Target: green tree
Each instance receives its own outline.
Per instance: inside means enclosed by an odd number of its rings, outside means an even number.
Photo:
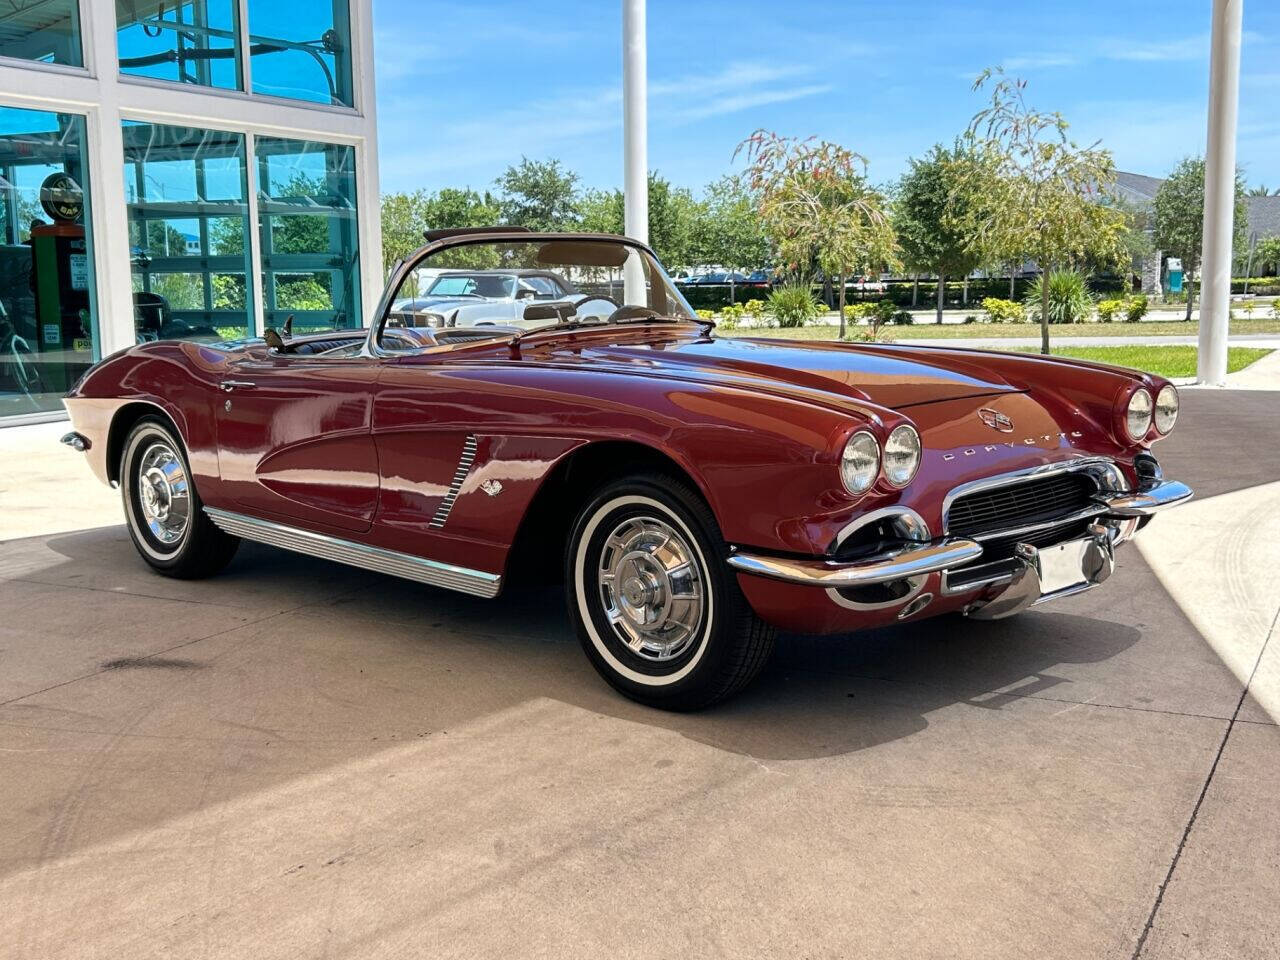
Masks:
[[[563,169],[559,160],[532,161],[523,156],[519,165],[510,166],[496,182],[502,219],[508,225],[523,226],[536,231],[555,231],[576,227],[580,221],[578,185],[579,178],[576,173]]]
[[[650,171],[648,177],[649,200],[648,207],[649,244],[663,264],[670,270],[678,270],[691,265],[695,256],[695,243],[700,224],[705,215],[704,209],[687,188],[676,187],[655,171]],[[622,235],[625,230],[624,222],[625,214],[623,193],[618,190],[591,190],[584,195],[579,205],[580,219],[578,226],[587,231]]]
[[[1263,238],[1258,241],[1255,255],[1260,274],[1269,263],[1280,275],[1280,235],[1274,235]]]
[[[445,188],[435,193],[421,190],[410,193],[392,193],[383,196],[381,211],[384,273],[389,273],[394,263],[410,254],[424,243],[424,231],[432,229],[449,229],[498,225],[503,218],[497,200],[487,191],[483,194],[468,188]]]
[[[759,213],[758,199],[740,175],[727,175],[707,185],[704,191],[701,216],[695,230],[693,262],[722,264],[732,271],[738,269],[750,271],[766,268],[770,264],[771,256],[769,238]]]
[[[982,196],[983,202],[966,217],[978,247],[996,251],[1024,251],[1035,259],[1043,274],[1088,259],[1119,264],[1125,256],[1126,219],[1120,211],[1105,201],[1114,192],[1115,170],[1111,153],[1095,145],[1081,147],[1068,137],[1068,124],[1059,112],[1045,113],[1030,108],[1025,101],[1025,82],[1004,76],[1003,72],[987,70],[974,82],[975,91],[994,78],[989,105],[975,115],[965,135],[988,160],[977,172],[977,191],[966,189],[966,196]],[[1048,301],[1049,284],[1044,283],[1041,310],[1042,353],[1049,353]]]
[[[831,142],[788,138],[759,129],[739,145],[735,154],[744,153],[748,162],[747,185],[757,197],[760,216],[781,257],[803,277],[811,276],[811,265],[816,263],[828,277],[837,278],[841,337],[845,331],[845,278],[854,272],[872,272],[884,266],[897,266],[897,243],[886,211],[887,199],[866,180],[866,161],[861,155]]]
[[[1188,158],[1181,161],[1159,187],[1153,205],[1153,239],[1156,246],[1168,255],[1182,259],[1184,275],[1187,279],[1186,320],[1191,319],[1195,294],[1194,278],[1199,267],[1203,244],[1204,192],[1205,163],[1203,158]],[[1243,249],[1247,232],[1247,206],[1244,199],[1244,182],[1237,172],[1235,189],[1233,248]]]
[[[909,170],[899,183],[893,220],[906,265],[913,271],[937,274],[936,323],[942,323],[946,277],[965,277],[983,263],[983,256],[969,227],[982,200],[978,193],[984,183],[979,168],[985,161],[969,144],[958,142],[950,149],[938,144],[922,159],[909,159]]]

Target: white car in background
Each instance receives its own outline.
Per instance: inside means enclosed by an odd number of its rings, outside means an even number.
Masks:
[[[460,269],[439,271],[419,281],[426,289],[419,296],[398,300],[392,306],[389,320],[393,325],[413,327],[526,326],[544,324],[552,311],[581,318],[607,319],[619,306],[608,295],[582,292],[558,272],[537,270]]]

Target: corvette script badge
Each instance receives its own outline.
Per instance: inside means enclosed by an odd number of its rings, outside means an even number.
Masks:
[[[993,429],[1003,433],[1011,433],[1014,428],[1013,421],[1007,416],[991,408],[981,408],[976,412],[984,424]]]

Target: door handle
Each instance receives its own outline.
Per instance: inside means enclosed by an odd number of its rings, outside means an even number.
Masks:
[[[253,381],[231,380],[222,380],[219,387],[225,392],[230,392],[236,389],[253,389],[257,386]]]

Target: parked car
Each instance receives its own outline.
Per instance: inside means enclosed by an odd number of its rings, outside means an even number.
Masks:
[[[1157,512],[1192,496],[1185,484],[1165,478],[1150,448],[1174,429],[1178,390],[1155,375],[1075,360],[907,344],[798,342],[715,336],[713,323],[697,317],[647,247],[629,239],[589,234],[523,234],[495,228],[491,233],[440,234],[397,268],[368,329],[215,344],[163,341],[137,345],[94,366],[65,398],[74,429],[65,436],[101,480],[120,485],[129,534],[144,562],[168,577],[204,577],[223,569],[243,538],[489,599],[528,577],[562,571],[569,614],[585,653],[602,676],[620,692],[655,707],[700,708],[741,690],[765,663],[777,631],[830,634],[948,614],[997,619],[1104,583],[1117,551]],[[508,274],[534,269],[619,292],[609,316],[551,314],[541,326],[394,326],[394,304],[419,267],[454,269],[462,261],[502,263]]]
[[[506,324],[524,326],[544,322],[547,310],[534,310],[528,320],[529,306],[560,304],[567,314],[607,317],[616,306],[611,299],[583,292],[562,276],[552,271],[537,269],[490,269],[444,270],[425,267],[426,281],[419,275],[412,286],[425,292],[420,296],[397,299],[392,306],[390,321],[393,325],[438,327]]]

